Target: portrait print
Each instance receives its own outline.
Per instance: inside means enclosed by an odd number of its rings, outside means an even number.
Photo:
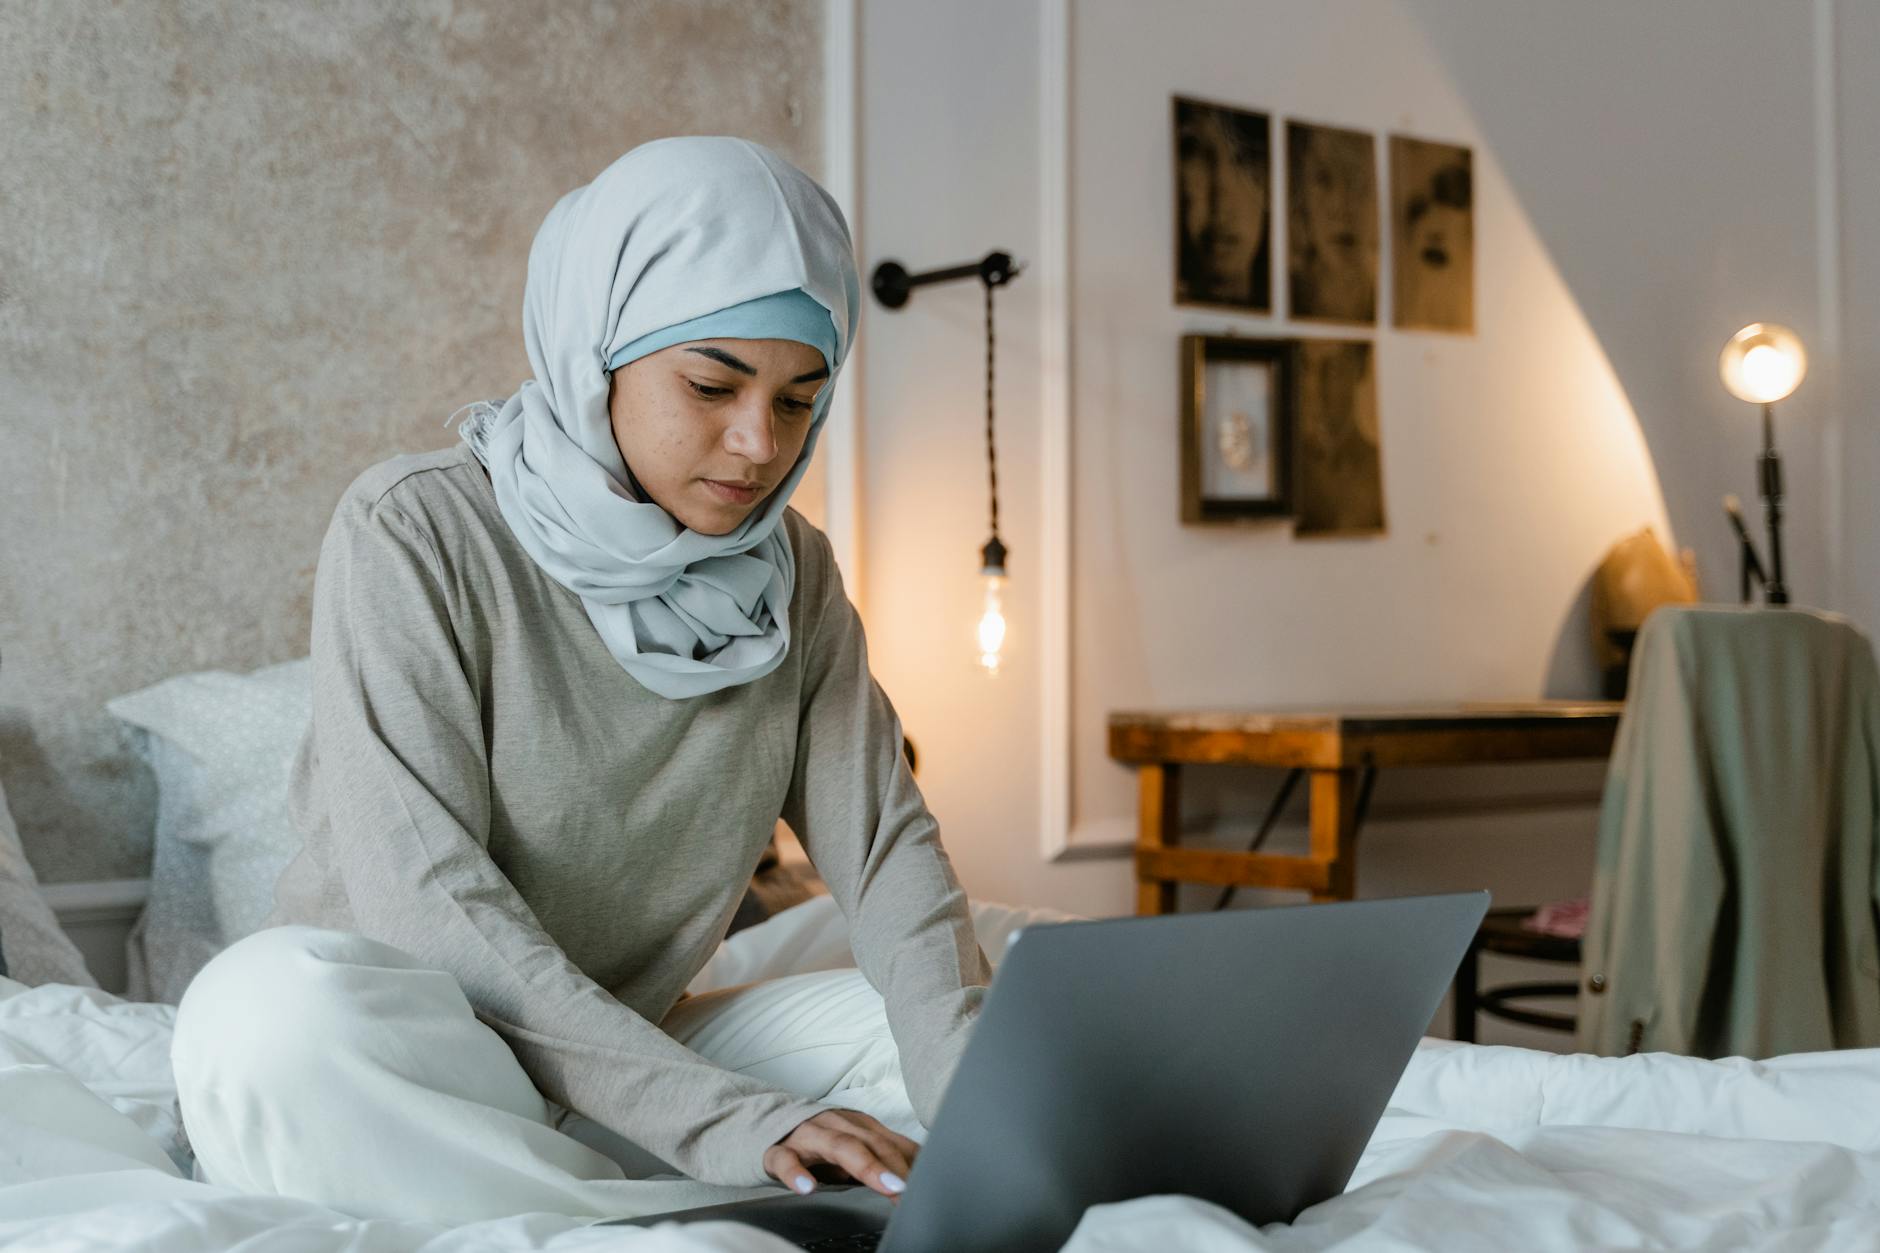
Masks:
[[[1472,154],[1469,148],[1393,135],[1390,140],[1394,298],[1394,325],[1400,328],[1473,332],[1473,237]]]
[[[1375,144],[1372,135],[1340,128],[1289,121],[1287,125],[1288,267],[1289,315],[1295,318],[1372,324],[1376,322],[1380,231]]]
[[[1290,344],[1286,341],[1192,334],[1183,337],[1182,519],[1188,523],[1284,516],[1290,510]]]
[[[1381,534],[1385,528],[1377,402],[1372,349],[1370,342],[1305,339],[1298,342],[1295,368],[1297,465],[1296,535]]]
[[[1271,313],[1270,130],[1268,115],[1177,97],[1173,101],[1176,207],[1176,298],[1177,303],[1219,305],[1256,313]]]

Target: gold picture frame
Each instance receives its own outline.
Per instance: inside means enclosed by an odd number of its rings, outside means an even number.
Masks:
[[[1293,380],[1295,348],[1290,340],[1192,334],[1181,337],[1182,393],[1180,424],[1182,522],[1200,524],[1288,517],[1293,508]]]

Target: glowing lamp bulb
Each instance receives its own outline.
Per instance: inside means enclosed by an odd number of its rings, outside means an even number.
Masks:
[[[1002,607],[1002,576],[990,575],[985,578],[984,608],[977,626],[977,638],[979,650],[979,664],[989,673],[997,673],[1000,662],[1000,652],[1006,635],[1006,624]]]
[[[1806,354],[1798,337],[1787,328],[1775,324],[1757,323],[1745,327],[1734,335],[1724,347],[1719,364],[1721,377],[1727,389],[1740,399],[1757,404],[1771,404],[1790,395],[1805,377],[1807,366]]]

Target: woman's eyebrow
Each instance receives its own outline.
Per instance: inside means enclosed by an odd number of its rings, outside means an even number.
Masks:
[[[758,372],[755,368],[728,352],[714,347],[705,346],[688,348],[687,351],[705,356],[746,375],[755,377]],[[798,376],[789,381],[793,383],[804,383],[828,377],[828,369],[826,364],[815,370]]]

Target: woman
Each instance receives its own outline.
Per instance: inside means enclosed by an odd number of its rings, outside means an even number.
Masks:
[[[869,673],[862,630],[823,535],[785,505],[808,465],[860,312],[847,225],[826,191],[772,152],[741,139],[692,137],[639,146],[552,208],[533,244],[523,311],[532,375],[504,405],[472,405],[457,449],[392,459],[364,473],[343,496],[321,550],[313,614],[314,721],[290,781],[304,848],[280,879],[271,925],[211,961],[182,999],[174,1049],[184,1118],[209,1181],[315,1199],[352,1213],[461,1221],[538,1209],[620,1216],[844,1178],[896,1195],[918,1145],[857,1105],[895,1116],[881,1046],[897,1045],[912,1115],[929,1122],[990,977],[959,885],[903,758],[900,721]],[[683,990],[718,945],[779,815],[791,824],[847,917],[860,971],[811,975],[686,999]],[[672,1168],[722,1189],[637,1180]]]

